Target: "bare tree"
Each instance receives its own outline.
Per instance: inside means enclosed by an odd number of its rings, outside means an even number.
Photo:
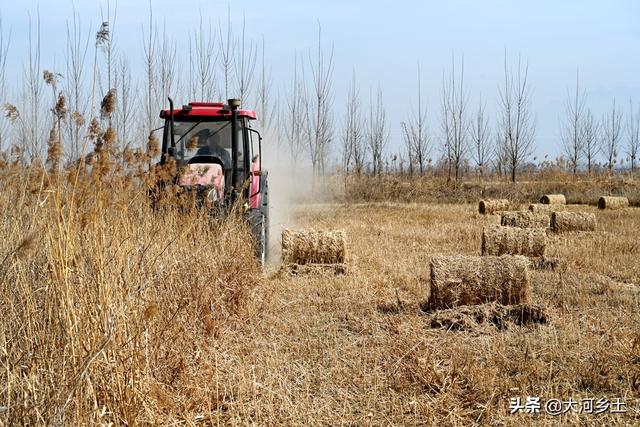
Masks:
[[[135,98],[136,90],[132,86],[132,76],[130,67],[126,57],[122,57],[119,62],[114,79],[114,85],[119,95],[117,98],[117,107],[115,112],[116,134],[120,143],[123,154],[123,161],[125,160],[124,151],[130,148],[132,144],[131,135],[136,119],[136,103]]]
[[[203,21],[202,13],[200,13],[200,18],[198,30],[194,35],[195,63],[195,74],[197,78],[196,82],[200,91],[199,95],[201,101],[205,101],[212,100],[215,96],[215,67],[217,60],[217,54],[215,50],[215,35],[211,32],[211,27],[205,28]]]
[[[1,106],[5,104],[7,95],[6,88],[6,64],[9,47],[10,35],[5,35],[1,15],[0,18],[0,100]],[[8,123],[4,116],[5,115],[0,115],[0,153],[5,150],[5,142],[8,136]]]
[[[243,13],[243,20],[241,36],[237,44],[237,56],[235,59],[235,66],[237,82],[237,93],[242,101],[243,103],[248,102],[251,92],[257,56],[257,50],[255,45],[252,41],[246,42],[246,28],[245,17]]]
[[[500,120],[498,128],[498,137],[501,144],[500,149],[507,160],[507,167],[512,182],[516,182],[517,172],[531,155],[535,138],[535,126],[534,119],[531,114],[531,102],[532,92],[528,80],[528,64],[522,65],[520,55],[518,59],[518,64],[515,72],[508,67],[505,52],[504,71],[504,84],[500,89]]]
[[[414,173],[414,165],[415,163],[413,142],[411,133],[409,129],[409,125],[403,120],[400,124],[404,143],[407,155],[409,173],[412,177]],[[400,154],[400,173],[403,174],[403,164],[404,160]]]
[[[294,54],[294,62],[293,77],[290,91],[287,97],[287,109],[283,113],[283,118],[281,121],[285,138],[289,146],[292,163],[296,167],[304,146],[303,142],[305,135],[307,112],[307,95],[306,88],[304,84],[303,68],[299,70],[298,65],[298,57]]]
[[[40,16],[38,11],[34,30],[30,13],[28,29],[29,49],[28,66],[25,72],[25,92],[24,101],[27,107],[22,109],[27,111],[27,117],[19,122],[22,124],[21,134],[21,139],[26,146],[23,147],[32,161],[40,156],[42,149],[40,141],[44,139],[40,117],[42,117],[42,106],[41,102],[43,89],[40,72],[41,48],[40,21]]]
[[[354,70],[348,91],[345,119],[343,123],[342,135],[343,151],[343,166],[345,174],[349,174],[352,170],[358,175],[362,173],[365,159],[364,132],[364,126],[361,108],[360,93],[356,79],[355,71]]]
[[[430,150],[430,141],[427,123],[427,111],[422,102],[421,85],[421,77],[420,66],[418,63],[417,73],[418,95],[418,101],[417,110],[409,120],[408,123],[403,122],[401,125],[403,131],[403,135],[407,149],[409,161],[409,170],[412,175],[413,171],[414,162],[417,163],[420,175],[424,175],[426,161]]]
[[[489,120],[486,114],[486,104],[483,104],[481,96],[480,98],[479,105],[474,119],[470,127],[470,136],[473,147],[471,151],[471,156],[476,164],[479,175],[479,179],[482,179],[484,175],[486,165],[491,161],[492,150],[491,141],[491,133],[489,127]]]
[[[277,103],[270,104],[271,100],[271,91],[272,87],[271,69],[267,70],[265,62],[265,47],[264,36],[262,40],[261,65],[261,69],[259,85],[257,93],[257,104],[260,108],[259,119],[263,131],[268,133],[271,129],[272,123],[277,113]]]
[[[156,73],[156,62],[157,36],[154,29],[153,8],[150,0],[149,3],[149,25],[148,34],[145,35],[144,26],[142,30],[143,46],[143,54],[145,69],[145,75],[146,93],[144,106],[146,117],[146,127],[143,133],[148,134],[155,128],[157,109],[157,103],[155,97],[155,91],[156,83],[155,79]],[[192,75],[196,73],[189,73]]]
[[[387,126],[386,111],[384,107],[381,87],[378,86],[375,103],[372,96],[370,96],[370,108],[369,119],[367,122],[366,138],[372,158],[372,171],[374,175],[378,175],[382,173],[383,169],[383,157],[388,141],[388,130]]]
[[[579,83],[579,75],[577,71],[576,76],[576,82],[575,93],[572,95],[568,95],[565,105],[565,117],[564,122],[561,126],[561,135],[564,151],[569,161],[573,175],[576,175],[579,161],[582,158],[584,142],[582,132],[585,109],[586,97],[585,92],[580,90]]]
[[[85,65],[91,36],[89,32],[84,36],[82,30],[80,19],[74,8],[73,17],[71,24],[67,21],[67,34],[66,53],[65,57],[66,63],[66,69],[65,90],[68,95],[69,107],[71,116],[71,120],[66,121],[69,145],[67,148],[67,156],[69,160],[77,159],[82,153],[82,144],[83,136],[82,132],[85,123],[89,105],[86,95],[84,83],[85,75]]]
[[[631,171],[635,173],[635,162],[640,152],[640,107],[634,115],[634,108],[631,100],[630,100],[628,120],[627,121],[627,142],[626,151],[631,163]]]
[[[445,143],[445,151],[448,162],[448,180],[452,179],[451,178],[452,167],[454,169],[456,182],[459,180],[462,166],[464,162],[468,149],[467,139],[469,126],[467,115],[468,95],[464,88],[464,57],[462,57],[460,75],[456,76],[455,63],[452,57],[452,67],[449,76],[443,77],[442,102],[442,127]]]
[[[504,138],[499,132],[494,135],[493,161],[497,173],[500,177],[504,176],[507,177],[507,166],[509,162],[508,154],[506,148],[506,144]]]
[[[232,34],[232,26],[230,12],[230,4],[228,4],[227,13],[226,35],[224,37],[222,26],[219,22],[219,31],[220,57],[224,83],[224,92],[225,100],[229,98],[229,87],[234,59],[233,55],[235,50],[234,41]]]
[[[166,28],[166,21],[163,30],[163,35],[162,40],[158,47],[159,51],[156,60],[157,67],[157,72],[155,88],[156,92],[156,98],[160,101],[161,105],[167,105],[167,97],[174,95],[176,88],[176,77],[179,73],[176,65],[179,61],[176,61],[177,50],[175,41],[169,39]]]
[[[331,105],[333,96],[332,83],[332,78],[334,65],[333,60],[333,46],[328,56],[328,58],[322,48],[321,39],[321,27],[318,23],[318,45],[316,58],[313,60],[310,52],[309,57],[309,61],[313,79],[313,101],[309,103],[309,117],[308,148],[314,172],[315,175],[324,174],[325,170],[327,158],[333,137],[333,126],[331,114]]]
[[[616,108],[616,102],[614,98],[610,113],[606,113],[603,117],[602,122],[602,145],[603,153],[607,162],[607,167],[609,172],[611,173],[617,160],[619,146],[622,135],[622,122],[623,116],[621,111]]]
[[[582,148],[587,165],[588,174],[591,176],[593,164],[601,150],[600,141],[600,128],[598,123],[595,119],[590,109],[587,108],[582,123],[581,136],[583,141]]]

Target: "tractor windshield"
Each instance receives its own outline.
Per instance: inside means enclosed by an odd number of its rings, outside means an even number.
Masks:
[[[174,126],[174,136],[176,143],[175,157],[178,162],[183,164],[196,162],[197,163],[208,163],[215,161],[221,163],[225,170],[229,171],[232,167],[232,160],[231,122],[227,120],[225,121],[210,121],[204,122],[192,121],[186,122],[175,121]],[[238,167],[242,169],[244,162],[243,143],[238,144]],[[238,125],[239,141],[242,141],[241,135],[242,131],[242,127]]]

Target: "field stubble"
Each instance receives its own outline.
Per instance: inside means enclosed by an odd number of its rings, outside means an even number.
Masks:
[[[44,194],[38,188],[27,191],[13,190],[3,193],[2,250],[7,256],[2,268],[2,382],[7,385],[0,393],[0,405],[10,406],[0,418],[19,415],[34,425],[60,421],[62,410],[65,423],[168,424],[347,425],[382,425],[557,424],[557,417],[508,414],[509,397],[538,396],[549,398],[622,397],[628,404],[627,415],[564,415],[562,421],[576,424],[639,423],[636,401],[640,396],[639,236],[640,210],[599,211],[591,206],[568,206],[567,210],[595,212],[599,221],[595,232],[549,235],[547,256],[563,259],[563,272],[531,271],[531,304],[544,312],[545,324],[468,325],[457,330],[434,326],[450,324],[420,310],[429,295],[429,261],[433,255],[479,255],[483,227],[500,223],[499,215],[478,215],[476,202],[465,204],[372,203],[301,205],[295,210],[296,226],[347,231],[348,275],[280,275],[273,264],[261,279],[253,262],[244,229],[236,222],[207,224],[196,218],[169,216],[161,223],[144,206],[143,195],[136,199],[121,197],[105,206],[86,201],[72,213],[67,202],[40,205]],[[31,235],[28,257],[20,244]],[[485,306],[487,312],[505,311]]]
[[[299,224],[329,229],[340,227],[347,231],[352,273],[344,276],[273,277],[254,291],[251,320],[234,334],[225,366],[239,381],[242,396],[225,416],[225,421],[294,424],[334,424],[338,419],[347,424],[467,425],[472,423],[518,425],[533,423],[555,425],[559,418],[508,414],[509,397],[536,396],[551,398],[622,397],[628,404],[626,416],[564,415],[562,421],[575,424],[638,423],[637,400],[640,395],[640,343],[638,239],[640,212],[634,209],[601,213],[593,206],[568,206],[569,210],[595,212],[598,216],[598,231],[591,233],[573,233],[551,236],[547,255],[562,258],[568,267],[564,272],[531,271],[532,305],[543,310],[549,324],[513,326],[500,330],[479,325],[459,332],[431,328],[433,315],[422,314],[419,307],[428,297],[429,259],[436,254],[479,254],[482,227],[499,222],[499,216],[477,215],[475,205],[377,203],[344,205],[310,205],[299,208]]]

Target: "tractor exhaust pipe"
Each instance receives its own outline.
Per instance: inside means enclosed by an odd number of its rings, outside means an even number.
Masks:
[[[171,97],[168,97],[169,104],[170,110],[170,139],[171,137],[170,143],[170,147],[173,152],[175,149],[175,142],[174,121],[174,103]]]
[[[236,192],[238,185],[238,119],[237,113],[242,101],[238,99],[228,99],[228,105],[231,110],[232,116],[231,124],[232,128],[231,129],[232,135],[231,139],[232,145],[232,190]]]

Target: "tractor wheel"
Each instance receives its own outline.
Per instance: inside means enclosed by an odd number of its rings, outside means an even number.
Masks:
[[[261,266],[265,265],[267,259],[268,249],[268,217],[263,214],[262,212],[258,211],[254,220],[254,228],[253,226],[256,242],[256,256]]]

